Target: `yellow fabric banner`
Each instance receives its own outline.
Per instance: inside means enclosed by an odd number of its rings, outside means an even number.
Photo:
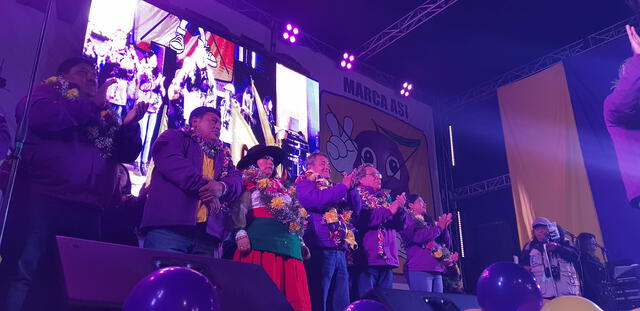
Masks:
[[[384,112],[345,97],[327,92],[323,92],[321,96],[320,119],[320,148],[329,155],[332,166],[332,173],[334,180],[342,180],[341,174],[350,172],[363,163],[369,163],[374,165],[382,175],[382,187],[394,196],[403,192],[421,194],[428,207],[429,215],[435,217],[434,205],[431,184],[427,143],[424,133],[411,125]]]
[[[531,239],[531,224],[536,217],[546,217],[575,234],[582,232],[592,232],[599,241],[603,241],[581,149],[563,64],[560,63],[538,74],[498,89],[499,106],[501,115],[520,241],[522,246]]]

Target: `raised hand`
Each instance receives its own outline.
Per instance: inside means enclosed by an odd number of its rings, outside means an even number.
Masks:
[[[637,33],[635,27],[628,25],[626,25],[626,30],[631,46],[632,50],[635,55],[640,54],[640,37]]]
[[[105,81],[98,89],[94,97],[93,96],[94,104],[99,108],[101,108],[105,106],[107,102],[106,103],[107,95],[107,91],[109,87],[117,82],[116,78],[110,78]]]
[[[406,195],[403,191],[403,193],[397,196],[395,201],[391,204],[390,209],[392,213],[392,214],[396,214],[396,213],[400,208],[404,207],[406,200]]]
[[[351,173],[348,176],[347,174],[343,172],[343,177],[342,184],[344,184],[348,189],[352,187],[356,173],[356,169],[353,169]]]
[[[333,166],[340,172],[346,172],[352,169],[358,154],[357,146],[351,137],[353,126],[352,119],[348,117],[343,118],[343,125],[341,126],[333,113],[327,113],[326,118],[331,134],[326,144],[327,153]]]
[[[141,120],[145,114],[149,106],[149,104],[145,102],[137,102],[132,109],[128,112],[123,120],[122,125],[126,125],[133,122],[137,122]]]
[[[440,229],[444,230],[451,224],[452,220],[452,214],[450,213],[446,214],[444,214],[438,217],[437,226],[441,228]]]

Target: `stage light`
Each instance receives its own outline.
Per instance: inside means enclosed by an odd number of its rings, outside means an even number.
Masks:
[[[451,124],[449,127],[450,151],[451,153],[451,164],[454,168],[455,166],[455,158],[454,149],[453,136],[453,132]]]
[[[299,27],[295,26],[290,23],[288,23],[285,27],[283,34],[283,39],[291,43],[295,43],[296,42],[298,38],[295,36],[298,36],[300,32]]]
[[[347,52],[344,52],[342,56],[342,58],[340,62],[341,67],[351,70],[353,68],[353,64],[355,60],[355,59],[354,55]]]
[[[465,251],[463,237],[462,226],[461,215],[460,211],[457,211],[458,229],[459,237],[460,241],[461,257],[464,258],[465,256]]]
[[[412,84],[408,82],[404,82],[402,86],[401,92],[400,92],[402,96],[408,97],[410,94],[411,89],[412,91]]]

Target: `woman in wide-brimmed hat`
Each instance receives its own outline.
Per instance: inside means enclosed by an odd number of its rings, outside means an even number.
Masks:
[[[287,189],[280,178],[276,178],[276,167],[283,161],[284,153],[280,147],[257,145],[248,150],[247,154],[238,163],[237,168],[243,171],[243,183],[245,191],[238,201],[231,209],[232,216],[236,228],[240,228],[235,237],[237,247],[233,260],[261,265],[284,294],[296,311],[306,311],[311,309],[306,273],[302,259],[308,256],[308,249],[303,245],[301,237],[304,231],[307,215],[303,207],[298,203],[294,193],[295,188]]]

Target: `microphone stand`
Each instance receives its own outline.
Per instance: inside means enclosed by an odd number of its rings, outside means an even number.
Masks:
[[[47,3],[44,18],[42,23],[40,35],[33,64],[26,100],[23,112],[23,117],[18,126],[16,133],[16,139],[14,147],[8,158],[11,163],[11,170],[0,208],[0,251],[4,245],[7,220],[9,209],[13,196],[18,167],[21,159],[23,148],[26,140],[28,129],[28,119],[31,103],[33,90],[39,65],[41,55],[44,43],[45,36],[53,0],[47,0]],[[2,257],[0,253],[0,262],[2,262]]]
[[[559,293],[556,281],[553,275],[552,264],[550,260],[550,257],[547,248],[547,242],[543,243],[544,257],[545,255],[548,264],[549,264],[548,268],[544,268],[547,269],[548,269],[552,282],[553,281],[555,293],[555,297],[559,297]],[[544,258],[543,261],[544,263]]]

